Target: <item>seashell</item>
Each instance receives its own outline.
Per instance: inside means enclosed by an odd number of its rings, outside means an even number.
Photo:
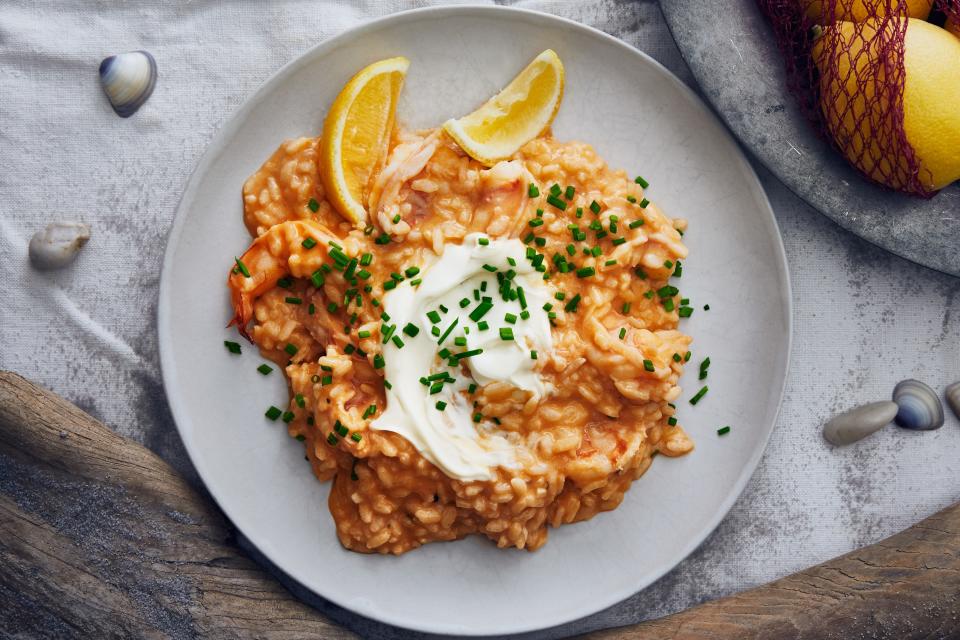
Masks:
[[[121,117],[126,118],[132,116],[147,100],[153,92],[158,74],[155,60],[152,55],[144,51],[133,51],[109,57],[102,61],[99,68],[99,74],[102,86],[115,112]]]
[[[898,413],[898,405],[890,400],[871,403],[857,407],[832,418],[824,427],[823,436],[829,443],[840,446],[852,443],[862,439],[879,430],[891,422]]]
[[[945,395],[947,402],[951,409],[958,418],[960,418],[960,382],[956,382],[948,386],[945,390]]]
[[[944,423],[944,412],[937,394],[926,384],[917,380],[907,379],[897,384],[893,392],[893,400],[899,408],[895,421],[900,427],[916,430],[931,430],[940,428]]]
[[[86,224],[74,222],[57,222],[49,224],[45,229],[34,234],[29,243],[29,258],[34,267],[41,270],[48,270],[61,268],[73,261],[79,251],[90,238],[90,229]]]

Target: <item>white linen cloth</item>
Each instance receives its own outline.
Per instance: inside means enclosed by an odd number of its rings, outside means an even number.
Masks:
[[[120,433],[144,443],[197,483],[168,412],[159,376],[155,319],[161,259],[181,190],[209,140],[236,107],[279,67],[316,43],[372,17],[427,3],[313,0],[264,2],[77,0],[3,0],[0,17],[0,369],[11,369],[58,392]],[[855,404],[888,397],[896,380],[916,376],[938,389],[960,378],[960,280],[907,263],[848,234],[805,205],[758,167],[781,225],[793,278],[796,330],[790,380],[778,425],[762,463],[730,514],[699,550],[654,586],[595,616],[533,636],[552,637],[655,617],[763,583],[890,534],[960,498],[960,476],[956,473],[960,431],[953,415],[939,432],[916,434],[890,428],[857,445],[834,451],[819,438],[820,425],[832,414]],[[520,6],[556,13],[604,30],[645,51],[692,85],[690,76],[653,1],[518,1]],[[102,57],[135,49],[149,50],[157,59],[160,77],[153,97],[136,115],[124,121],[112,112],[98,84],[97,69]],[[92,225],[93,238],[70,268],[41,274],[28,266],[26,248],[30,235],[53,220],[80,220]],[[409,638],[415,635],[364,620],[323,602],[316,604],[365,636]]]

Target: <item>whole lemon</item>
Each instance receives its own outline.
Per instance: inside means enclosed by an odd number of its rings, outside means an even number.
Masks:
[[[910,177],[905,156],[884,151],[896,142],[888,137],[895,128],[897,113],[887,100],[875,99],[879,91],[882,99],[888,77],[881,47],[893,37],[878,37],[876,22],[861,23],[839,22],[827,28],[813,46],[814,60],[821,73],[820,90],[820,106],[835,141],[851,163],[873,179],[896,189],[907,187]],[[904,49],[904,67],[903,124],[907,140],[920,164],[919,180],[927,190],[938,190],[960,178],[960,41],[945,30],[924,21],[910,19],[906,27]]]
[[[863,22],[871,18],[881,18],[887,15],[891,8],[899,7],[898,0],[836,0],[835,11],[832,19],[839,21]],[[831,21],[828,10],[832,0],[800,0],[804,8],[805,15],[819,24],[824,25]],[[926,20],[932,10],[933,0],[906,0],[904,8],[908,17]],[[903,8],[896,13],[904,13]]]
[[[871,18],[882,18],[890,12],[891,8],[895,9],[899,7],[898,0],[837,0],[836,9],[833,15],[834,21],[846,20],[850,22],[863,22]],[[800,0],[807,17],[819,24],[826,24],[831,21],[828,12],[831,3],[830,0]],[[896,13],[904,14],[904,8],[908,17],[926,20],[933,8],[933,0],[906,0],[904,7]]]

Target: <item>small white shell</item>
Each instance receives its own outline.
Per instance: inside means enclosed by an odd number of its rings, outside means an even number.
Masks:
[[[823,436],[829,443],[840,446],[853,443],[866,437],[879,430],[891,422],[899,411],[896,403],[889,401],[882,401],[867,404],[850,410],[835,417],[825,424],[823,431]]]
[[[75,222],[59,222],[49,224],[46,228],[34,234],[29,242],[29,258],[34,267],[41,270],[59,269],[73,261],[79,251],[90,238],[90,229],[86,224]]]
[[[960,419],[960,382],[956,382],[948,386],[945,390],[945,396],[948,404],[956,416]]]
[[[133,51],[109,57],[102,61],[99,68],[99,75],[102,86],[115,112],[121,117],[130,117],[144,104],[153,92],[158,74],[155,60],[152,55],[144,51]]]
[[[923,382],[912,379],[906,379],[897,384],[893,392],[893,401],[900,407],[895,420],[899,427],[914,430],[933,430],[942,427],[944,423],[944,414],[941,402],[935,391]]]

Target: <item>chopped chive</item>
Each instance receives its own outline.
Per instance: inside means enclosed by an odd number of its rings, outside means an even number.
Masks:
[[[595,267],[583,267],[576,270],[576,274],[578,278],[582,278],[591,277],[595,274]]]
[[[674,353],[672,357],[675,362],[681,362],[682,358],[679,353]]]
[[[448,327],[443,333],[438,340],[438,344],[442,344],[444,341],[454,329],[458,323],[459,318],[456,318]]]
[[[401,219],[401,215],[397,214],[392,218],[392,223],[395,224],[399,223]]]
[[[383,288],[385,291],[389,291],[395,289],[398,281],[390,279],[392,280],[385,281],[383,284]]]
[[[473,383],[471,383],[468,388],[468,393],[471,394],[476,393],[474,392],[478,389],[477,384]]]
[[[420,331],[419,327],[409,322],[404,326],[403,331],[404,333],[411,337],[415,337]]]
[[[380,354],[375,354],[373,360],[373,365],[374,369],[382,369],[385,365],[384,357]]]
[[[236,266],[244,277],[249,278],[251,277],[251,273],[241,259],[235,257]]]
[[[643,294],[645,298],[650,299],[652,299],[654,295],[654,291],[652,290],[648,290]]]
[[[383,233],[374,240],[377,245],[385,245],[390,243],[390,237],[387,233]]]
[[[353,432],[350,437],[353,441],[358,443],[362,441],[362,434],[361,434],[357,432]]]
[[[301,408],[305,408],[305,399],[303,395],[298,393],[295,397],[295,401],[297,405]]]
[[[365,280],[370,278],[371,277],[371,273],[365,269],[362,269],[356,274],[358,278]]]
[[[439,307],[438,308],[442,313],[446,314],[449,310],[445,305],[441,304],[437,306]]]
[[[718,437],[726,434],[730,432],[731,428],[730,426],[724,426],[717,430]]]
[[[524,238],[523,240],[524,244],[528,244],[535,239],[534,233],[533,232],[529,232]]]
[[[601,209],[601,205],[595,200],[593,200],[589,206],[590,210],[595,214],[599,213]]]
[[[568,185],[565,190],[564,197],[568,200],[573,200],[575,193],[575,189],[572,185]]]
[[[619,334],[619,339],[622,340],[625,338],[627,331],[625,327],[624,327],[620,329]]]
[[[266,411],[265,414],[266,417],[271,420],[274,421],[281,416],[283,412],[277,407],[271,405]]]
[[[435,324],[439,322],[441,318],[440,314],[437,311],[433,310],[426,314],[431,323]]]
[[[532,360],[536,360],[538,359],[538,355],[536,350],[531,350],[530,353],[530,357]]]
[[[366,252],[361,255],[359,262],[360,266],[369,266],[372,262],[373,256],[370,252]]]
[[[349,431],[338,419],[334,424],[333,429],[336,434],[342,437],[346,437]]]
[[[478,238],[478,244],[481,246],[488,246],[489,244],[489,238],[485,237],[482,237]]]
[[[298,297],[297,297],[288,296],[284,299],[286,303],[299,305],[302,304],[302,299]]]
[[[504,321],[510,324],[515,324],[517,320],[517,316],[514,314],[510,313],[506,313],[504,317]]]
[[[302,246],[306,249],[311,249],[318,244],[317,241],[310,237],[308,237],[302,242]]]
[[[389,381],[385,379],[384,381],[384,385],[387,390],[392,389],[392,385]]]
[[[692,307],[686,306],[681,306],[678,311],[679,317],[684,318],[689,318],[692,314],[694,310]]]
[[[552,195],[556,196],[561,194],[562,193],[562,189],[559,184],[555,183],[550,187],[550,192],[549,190],[550,195]]]
[[[641,186],[641,187],[645,189],[649,187],[649,183],[641,176],[637,176],[634,181]]]
[[[559,291],[554,294],[555,299],[561,301],[565,299],[565,293]]]
[[[272,372],[273,368],[266,364],[261,364],[257,369],[258,372],[265,376]]]
[[[672,298],[669,298],[662,301],[663,307],[667,312],[671,312],[675,309],[675,304]]]
[[[281,418],[283,422],[288,423],[289,423],[295,418],[295,414],[291,411],[287,411],[283,413]]]
[[[634,229],[644,224],[644,220],[643,219],[639,219],[633,221],[628,224],[629,229]]]
[[[654,365],[652,361],[647,359],[643,359],[643,364],[645,371],[652,372],[656,371]]]
[[[332,432],[328,435],[327,440],[328,444],[332,446],[336,446],[337,445],[339,441],[335,434]]]
[[[537,185],[531,182],[528,186],[528,196],[531,198],[535,198],[541,194]]]
[[[355,346],[352,344],[346,344],[344,348],[344,352],[349,355],[353,353],[357,350]]]
[[[458,361],[462,359],[471,357],[482,354],[484,349],[480,348],[465,351],[454,355],[454,359]]]
[[[705,304],[703,307],[703,310],[706,311],[710,310],[710,306],[709,304]]]
[[[642,208],[646,208],[650,203],[648,199],[644,198],[639,202],[639,206]]]
[[[534,218],[529,221],[528,224],[531,227],[539,227],[539,226],[543,225],[543,220],[539,218]]]
[[[446,408],[447,404],[446,402],[442,401],[437,401],[435,405],[435,409],[442,411]]]
[[[469,314],[470,321],[477,322],[493,307],[492,303],[483,301]]]
[[[325,280],[323,273],[319,268],[311,274],[310,279],[314,287],[320,288],[324,284]]]
[[[564,308],[566,312],[576,312],[578,304],[580,302],[581,298],[580,294],[576,294],[565,306]]]
[[[375,404],[371,404],[371,405],[367,407],[362,416],[363,420],[375,414],[377,410],[377,406]]]
[[[431,385],[429,389],[429,394],[434,395],[441,392],[443,388],[443,383],[441,380],[440,382],[436,382]]]
[[[439,327],[435,326],[434,325],[431,329],[431,334],[436,337],[440,336],[440,331]]]
[[[629,302],[625,302],[622,306],[622,313],[627,315],[630,311],[631,307],[631,303]]]
[[[546,238],[540,237],[536,237],[535,242],[536,246],[540,247],[544,247],[546,244]]]
[[[321,386],[326,386],[332,383],[332,376],[330,375],[323,375],[320,380]]]
[[[485,321],[481,321],[477,323],[478,330],[483,331],[485,331],[489,329],[489,324]]]
[[[315,213],[318,211],[319,207],[319,202],[314,198],[310,198],[309,203],[308,201],[308,206],[311,211]]]
[[[285,346],[284,351],[287,353],[292,356],[295,355],[298,351],[298,347],[297,347],[291,343],[289,343]]]
[[[613,246],[618,246],[623,244],[627,241],[626,238],[621,237],[619,238],[615,238],[612,242]]]
[[[416,266],[412,266],[405,269],[404,273],[406,277],[411,278],[415,276],[420,272],[420,268]]]
[[[637,267],[634,271],[635,275],[640,279],[642,280],[646,280],[648,276],[647,275],[645,271],[640,267]]]
[[[485,264],[481,267],[485,270],[492,273],[497,271],[497,268],[493,266],[488,264]]]
[[[691,351],[687,351],[684,356],[684,360],[685,362],[689,361],[692,356],[692,352]]]
[[[567,203],[563,200],[556,196],[551,194],[547,198],[547,203],[562,211],[566,209]]]
[[[677,422],[678,422],[676,418],[672,416],[668,418],[667,422],[669,426],[676,426]]]
[[[235,354],[241,354],[241,346],[238,342],[228,341],[224,340],[224,345],[229,352]]]
[[[575,214],[577,218],[582,218],[583,212],[583,211],[582,207],[578,207],[576,210],[576,214]]]
[[[473,421],[476,422],[480,422],[483,416],[480,412],[477,412],[473,414]]]
[[[629,196],[626,196],[626,200],[631,203],[636,203],[637,201],[635,197],[631,195],[627,195]]]
[[[680,291],[675,287],[670,285],[666,285],[657,290],[657,293],[660,298],[667,298],[675,296]]]
[[[507,341],[514,340],[514,336],[512,328],[508,327],[500,328],[499,332],[501,340]]]
[[[363,339],[368,338],[371,336],[371,332],[368,330],[362,330],[358,332],[358,338]]]
[[[690,404],[695,405],[699,402],[708,391],[708,386],[704,385],[690,400]]]
[[[457,336],[459,337],[455,337],[454,342],[455,346],[466,346],[467,342],[467,341],[466,337],[462,336]]]

